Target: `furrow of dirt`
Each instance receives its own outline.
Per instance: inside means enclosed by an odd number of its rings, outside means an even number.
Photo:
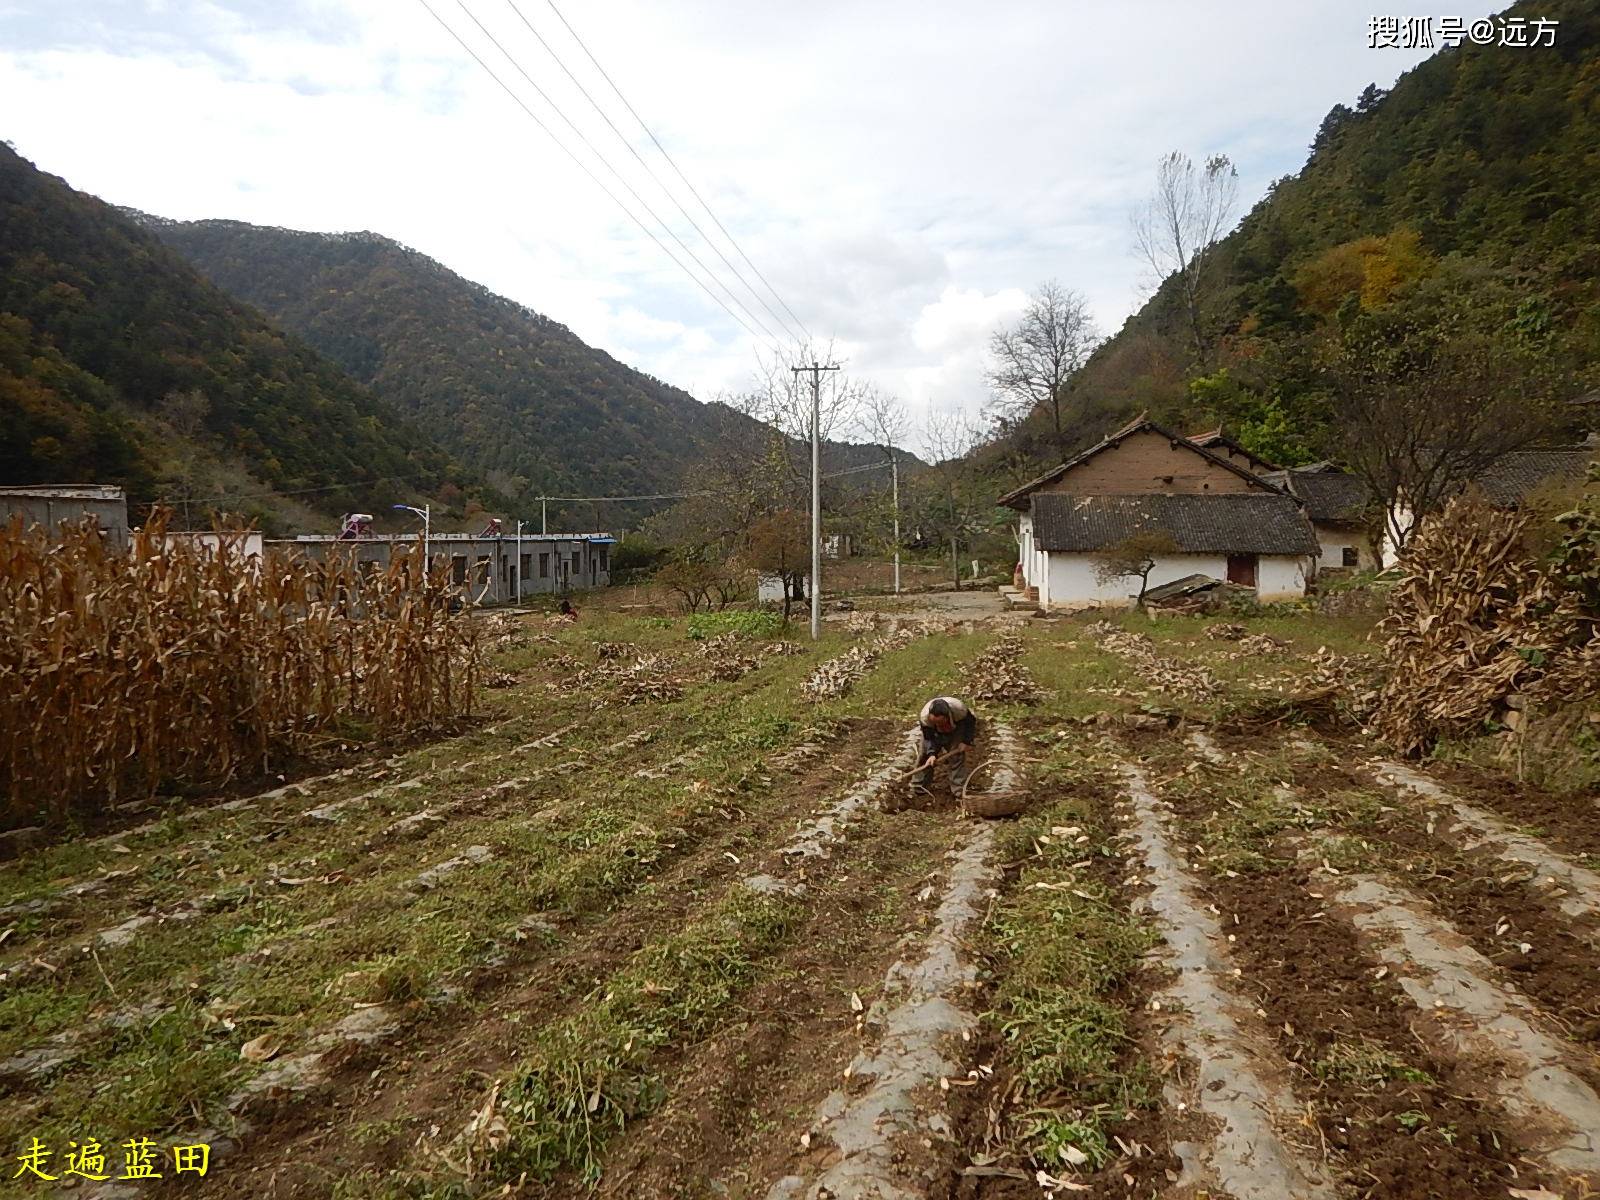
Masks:
[[[1370,876],[1346,876],[1319,880],[1346,918],[1367,937],[1374,952],[1395,971],[1400,985],[1421,1011],[1428,1036],[1449,1047],[1460,1063],[1469,1064],[1485,1087],[1517,1121],[1519,1136],[1529,1144],[1536,1158],[1562,1171],[1584,1174],[1600,1185],[1600,1096],[1571,1069],[1572,1053],[1558,1037],[1544,1032],[1542,1017],[1521,996],[1496,982],[1494,968],[1421,902]]]
[[[1306,772],[1298,787],[1288,788],[1241,757],[1230,760],[1234,770],[1256,771],[1254,787],[1271,798],[1266,810],[1252,809],[1250,797],[1209,801],[1202,786],[1184,788],[1179,807],[1186,841],[1200,858],[1211,857],[1208,839],[1241,823],[1253,823],[1259,849],[1244,872],[1212,866],[1207,890],[1237,938],[1235,951],[1286,1056],[1301,1069],[1296,1088],[1316,1107],[1320,1134],[1339,1160],[1344,1182],[1371,1196],[1501,1195],[1507,1186],[1558,1185],[1593,1152],[1580,1123],[1594,1115],[1585,1062],[1469,943],[1408,892],[1461,896],[1425,853],[1432,836],[1416,825],[1418,814],[1391,809],[1345,818],[1346,787],[1361,776],[1328,770]],[[1399,878],[1388,883],[1329,863],[1352,843]],[[1313,813],[1355,821],[1351,830],[1296,832]],[[1317,791],[1320,781],[1332,781],[1333,792]]]
[[[1167,1069],[1166,1096],[1170,1114],[1186,1113],[1198,1118],[1188,1138],[1174,1139],[1174,1148],[1183,1160],[1183,1186],[1219,1189],[1241,1200],[1330,1200],[1334,1194],[1323,1165],[1286,1135],[1297,1125],[1296,1104],[1261,1022],[1225,981],[1236,973],[1218,917],[1199,898],[1198,887],[1174,849],[1169,809],[1152,793],[1140,769],[1127,763],[1122,770],[1129,802],[1128,826],[1149,890],[1148,903],[1166,943],[1158,961],[1176,974],[1168,985],[1158,989],[1151,1010],[1169,1013],[1160,1033]]]
[[[1374,769],[1378,779],[1392,787],[1412,793],[1445,812],[1447,835],[1461,831],[1467,835],[1465,850],[1485,849],[1505,861],[1528,866],[1537,874],[1531,883],[1548,893],[1551,901],[1564,915],[1592,922],[1600,920],[1600,873],[1586,868],[1545,846],[1541,841],[1513,830],[1496,817],[1456,797],[1440,785],[1399,762],[1379,762]],[[1588,932],[1593,944],[1600,944],[1600,928],[1591,927]],[[1442,815],[1430,814],[1430,827]]]
[[[228,1185],[206,1194],[187,1184],[183,1194],[237,1195],[284,1172],[302,1181],[286,1189],[280,1180],[280,1197],[321,1196],[316,1180],[395,1166],[394,1155],[406,1153],[423,1120],[436,1121],[440,1113],[459,1113],[463,1122],[474,1107],[481,1080],[504,1074],[538,1026],[577,1005],[614,968],[646,943],[670,932],[740,879],[746,860],[809,808],[817,787],[814,773],[784,782],[760,801],[722,815],[711,811],[685,834],[659,871],[635,890],[617,894],[613,903],[575,920],[558,913],[538,914],[523,938],[508,937],[497,960],[475,976],[466,995],[448,1010],[455,1019],[408,1024],[383,1041],[347,1055],[291,1108],[277,1106],[244,1157],[229,1164]],[[824,748],[829,770],[850,774],[883,743],[885,724],[860,721],[836,745]],[[392,1136],[360,1136],[331,1118],[330,1104],[360,1111],[367,1129],[392,1129]]]

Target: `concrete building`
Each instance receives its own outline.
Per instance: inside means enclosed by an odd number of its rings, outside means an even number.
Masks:
[[[1241,462],[1234,462],[1142,417],[1058,467],[1000,498],[999,503],[1019,512],[1019,558],[1027,594],[1044,610],[1131,605],[1139,587],[1137,579],[1098,580],[1095,563],[1108,551],[1135,533],[1160,532],[1170,537],[1174,551],[1159,556],[1147,582],[1152,587],[1199,574],[1253,588],[1263,601],[1303,597],[1319,543],[1300,502]]]
[[[435,569],[446,568],[454,591],[468,602],[478,604],[510,603],[519,597],[517,582],[520,566],[520,598],[609,586],[610,549],[616,540],[607,532],[515,536],[510,534],[431,534],[428,548]],[[319,559],[335,552],[354,553],[360,562],[386,567],[395,553],[413,552],[421,540],[420,533],[377,536],[341,537],[333,535],[303,535],[290,539],[270,539],[265,543],[269,551],[300,553]]]
[[[8,523],[19,514],[25,526],[38,526],[53,532],[63,523],[74,523],[93,517],[107,542],[119,550],[126,550],[129,545],[129,527],[125,492],[121,487],[108,485],[37,485],[0,487],[0,524]]]

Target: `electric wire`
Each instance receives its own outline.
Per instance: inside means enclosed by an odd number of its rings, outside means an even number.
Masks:
[[[527,104],[433,8],[426,0],[417,1],[429,14],[528,116],[654,243],[720,307],[757,342],[764,340],[747,322],[736,313],[676,256],[672,251],[606,184],[571,148],[567,146]]]
[[[808,343],[815,340],[807,328],[726,228],[643,119],[628,101],[616,83],[601,65],[553,0],[545,1],[599,73],[672,168],[678,177],[744,261],[803,333]]]
[[[507,4],[623,145],[727,268],[786,334],[801,342],[808,340],[808,336],[778,313],[722,250],[613,121],[610,116],[568,66],[557,51],[529,20],[515,0],[506,0]]]
[[[532,77],[519,61],[482,22],[463,0],[456,0],[457,5],[499,52],[567,126],[583,145],[590,151],[633,198],[732,302],[763,331],[776,348],[781,348],[781,341],[749,307],[739,300],[714,272],[704,264],[695,252],[655,210],[555,101]]]

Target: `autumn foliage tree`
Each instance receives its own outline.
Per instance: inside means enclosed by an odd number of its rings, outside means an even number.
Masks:
[[[778,576],[783,590],[783,616],[786,623],[789,619],[792,600],[803,597],[810,560],[809,524],[806,515],[794,509],[782,509],[759,518],[749,530],[747,553],[750,563],[760,574]]]

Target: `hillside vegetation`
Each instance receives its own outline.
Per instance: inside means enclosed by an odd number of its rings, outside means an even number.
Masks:
[[[159,241],[110,206],[39,170],[8,146],[0,145],[0,445],[0,483],[92,481],[124,484],[135,504],[159,497],[199,501],[190,515],[200,521],[212,496],[234,497],[222,506],[268,518],[305,511],[303,504],[282,499],[291,492],[324,513],[372,499],[373,490],[422,495],[460,478],[449,459],[392,409],[324,358],[212,285]]]
[[[174,222],[142,216],[155,232],[224,290],[268,313],[416,420],[442,446],[484,472],[506,496],[652,494],[676,490],[712,447],[750,435],[755,423],[719,404],[707,404],[584,343],[564,325],[471,282],[417,251],[374,233],[319,234],[226,221]],[[573,518],[626,521],[649,509],[582,505],[570,508]],[[827,458],[836,469],[866,462],[864,449],[835,443]],[[551,516],[570,509],[551,504]]]
[[[1477,338],[1571,398],[1596,385],[1600,357],[1600,212],[1593,200],[1600,179],[1600,10],[1582,0],[1513,5],[1506,15],[1559,20],[1555,47],[1447,47],[1402,77],[1388,93],[1371,86],[1350,104],[1336,104],[1315,134],[1308,161],[1297,175],[1277,180],[1220,245],[1218,284],[1205,298],[1206,355],[1196,352],[1175,275],[1090,360],[1072,383],[1073,441],[1085,445],[1137,410],[1190,430],[1225,424],[1258,454],[1291,464],[1338,454],[1329,365],[1359,346],[1383,345],[1424,366],[1448,339]],[[1039,413],[990,450],[992,467],[1021,478],[1058,456]],[[1585,410],[1567,407],[1550,435],[1558,441],[1582,430]]]

